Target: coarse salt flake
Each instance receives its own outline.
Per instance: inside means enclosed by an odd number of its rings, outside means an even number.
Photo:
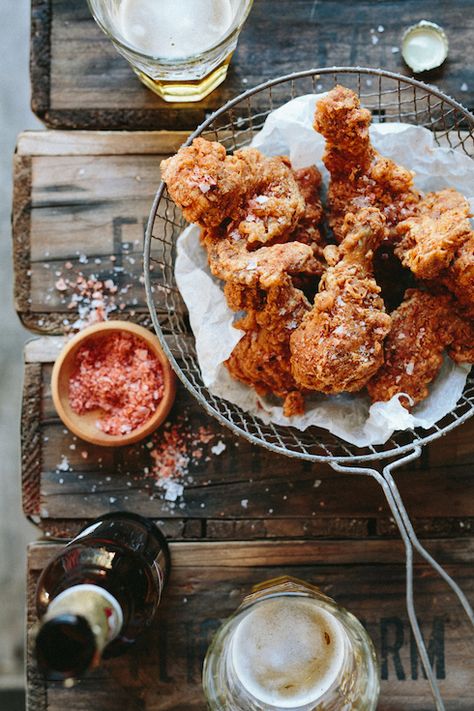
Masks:
[[[211,448],[211,452],[216,455],[220,455],[224,450],[225,452],[226,447],[225,443],[221,441],[220,440],[217,444],[212,447]]]

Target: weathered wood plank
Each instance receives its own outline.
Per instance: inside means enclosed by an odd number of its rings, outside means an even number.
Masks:
[[[112,282],[117,291],[115,297],[105,291],[105,302],[116,305],[111,317],[130,318],[145,325],[150,325],[144,292],[142,259],[144,232],[151,204],[160,179],[159,162],[180,146],[186,136],[182,133],[131,133],[45,132],[31,132],[20,135],[15,162],[15,191],[13,209],[13,225],[16,309],[25,325],[38,332],[58,333],[69,330],[77,317],[78,307],[70,309],[77,279],[81,276]],[[165,296],[158,282],[154,285],[158,311]],[[158,239],[153,241],[153,256],[158,260],[163,252]],[[67,281],[67,288],[58,289],[62,279]],[[160,236],[158,225],[156,235]]]
[[[24,478],[36,482],[36,499],[29,512],[41,517],[43,528],[55,535],[73,533],[85,521],[109,509],[129,508],[152,518],[166,521],[173,538],[233,539],[366,536],[370,534],[397,535],[381,490],[372,479],[334,472],[326,465],[316,466],[267,452],[235,437],[205,414],[197,401],[181,386],[166,429],[157,432],[145,442],[116,450],[94,447],[78,440],[59,421],[51,399],[50,380],[53,360],[64,342],[63,338],[43,337],[27,344],[25,356],[28,387],[23,422]],[[473,475],[474,452],[469,448],[474,422],[470,421],[443,439],[445,454],[438,460],[430,455],[431,447],[427,448],[428,455],[397,473],[396,479],[409,512],[422,536],[470,535],[472,521]],[[184,488],[176,503],[167,501],[162,485],[160,463],[154,459],[151,450],[177,457],[176,479]],[[170,432],[179,444],[166,444]],[[34,423],[36,440],[30,437],[32,419]],[[185,521],[202,522],[202,528],[198,523],[186,528]],[[34,401],[36,410],[28,404]]]
[[[442,68],[421,76],[452,96],[458,96],[468,108],[474,106],[474,69],[464,61],[469,52],[470,40],[474,27],[470,0],[433,4],[427,0],[410,3],[399,0],[366,0],[353,4],[336,0],[322,2],[282,0],[259,0],[255,3],[242,34],[225,83],[198,105],[166,104],[140,84],[124,60],[116,52],[89,15],[86,3],[76,3],[71,0],[33,0],[32,51],[31,60],[34,110],[49,126],[71,128],[191,129],[199,124],[207,113],[248,88],[274,77],[314,66],[366,66],[381,67],[404,74],[410,74],[399,53],[392,50],[399,48],[403,29],[424,17],[444,25],[450,41],[449,61]]]
[[[317,585],[363,620],[375,644],[381,671],[381,696],[378,708],[382,711],[427,711],[432,705],[428,684],[423,677],[409,628],[404,603],[404,571],[402,546],[389,541],[347,542],[347,547],[336,541],[317,542],[299,541],[294,543],[172,544],[173,572],[156,621],[149,632],[127,656],[106,662],[72,689],[65,690],[58,684],[47,685],[43,705],[29,706],[31,711],[59,711],[69,706],[78,711],[93,707],[95,711],[123,710],[160,711],[167,709],[200,710],[205,708],[200,685],[201,662],[211,638],[223,618],[230,614],[255,584],[282,574],[290,574]],[[433,655],[434,668],[445,699],[452,711],[470,711],[474,703],[472,659],[474,644],[469,623],[445,586],[425,565],[417,565],[417,602],[422,630]],[[435,553],[470,595],[474,594],[474,584],[465,561],[473,554],[466,541],[429,541],[436,549]],[[29,552],[29,642],[30,650],[34,617],[32,592],[39,572],[60,546],[34,543]],[[28,671],[30,681],[36,670],[31,656]]]

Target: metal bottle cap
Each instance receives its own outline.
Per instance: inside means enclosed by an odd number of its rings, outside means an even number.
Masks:
[[[422,19],[419,23],[408,28],[405,32],[402,38],[402,56],[409,67],[416,73],[433,69],[441,65],[446,59],[448,52],[448,40],[443,28],[436,24]]]

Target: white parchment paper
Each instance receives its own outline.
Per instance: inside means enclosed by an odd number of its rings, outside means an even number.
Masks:
[[[178,239],[175,273],[178,286],[188,308],[203,380],[212,393],[230,401],[263,420],[282,425],[291,425],[302,430],[312,425],[322,427],[356,446],[384,443],[394,431],[420,426],[427,429],[453,409],[462,393],[470,367],[466,365],[457,365],[447,358],[439,375],[431,387],[429,396],[410,413],[399,403],[397,395],[390,402],[370,404],[369,398],[362,394],[330,396],[317,395],[306,398],[305,415],[287,418],[283,414],[282,405],[276,398],[259,396],[253,389],[233,379],[223,364],[244,333],[233,327],[234,315],[226,303],[221,283],[213,278],[208,268],[206,251],[199,244],[199,228],[190,225]],[[474,211],[474,169],[472,160],[460,152],[436,146],[431,132],[422,127],[396,123],[372,124],[370,131],[373,144],[382,154],[416,172],[415,185],[423,191],[439,190],[446,187],[454,187],[467,196]],[[269,115],[262,130],[251,143],[267,155],[289,155],[294,168],[299,168],[314,164],[322,171],[324,185],[328,185],[328,174],[322,163],[324,139],[312,129],[315,103],[323,94],[297,97]]]

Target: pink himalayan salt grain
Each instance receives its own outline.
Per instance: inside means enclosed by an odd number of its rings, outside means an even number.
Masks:
[[[139,337],[126,333],[111,333],[91,341],[81,346],[76,355],[74,368],[69,383],[69,400],[72,408],[78,415],[96,409],[102,410],[103,414],[96,423],[97,428],[110,435],[127,434],[146,422],[155,411],[163,395],[163,374],[160,362]]]
[[[147,444],[153,463],[150,471],[146,473],[149,478],[154,479],[157,486],[166,490],[167,481],[171,480],[178,483],[189,474],[189,466],[196,465],[203,458],[204,450],[203,446],[213,441],[216,435],[204,426],[200,426],[196,431],[191,430],[188,421],[178,421],[178,423],[169,426],[154,435],[153,441]]]

